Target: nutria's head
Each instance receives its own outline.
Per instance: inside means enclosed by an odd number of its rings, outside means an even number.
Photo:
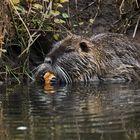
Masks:
[[[46,57],[43,64],[41,64],[38,70],[38,76],[39,74],[42,78],[44,74],[44,73],[49,72],[53,73],[56,77],[57,80],[63,83],[71,83],[81,81],[87,82],[93,78],[96,70],[96,65],[94,62],[93,47],[94,47],[92,42],[91,41],[80,36],[73,35],[68,37],[54,45],[53,49],[52,50]]]

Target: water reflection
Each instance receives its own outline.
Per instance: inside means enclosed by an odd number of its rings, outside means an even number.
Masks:
[[[1,87],[0,92],[0,108],[0,129],[2,130],[0,133],[0,139],[5,140],[16,140],[14,139],[23,140],[45,140],[49,139],[54,140],[96,140],[140,140],[140,85],[120,85],[116,84],[112,85],[75,85],[59,87],[51,88],[44,90],[45,89],[36,85],[28,86],[21,86]]]

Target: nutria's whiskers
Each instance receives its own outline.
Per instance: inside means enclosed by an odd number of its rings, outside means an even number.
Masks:
[[[72,79],[71,78],[67,72],[66,70],[61,67],[60,69],[63,71],[65,77],[66,83],[72,83]]]
[[[36,79],[41,78],[39,77],[43,76],[44,72],[44,69],[46,69],[46,66],[43,64],[45,63],[41,64],[34,70],[36,70],[35,75]]]
[[[60,79],[62,79],[62,81],[64,81],[66,83],[71,83],[71,80],[68,74],[63,68],[58,65],[56,65],[55,70],[57,74],[58,74]]]

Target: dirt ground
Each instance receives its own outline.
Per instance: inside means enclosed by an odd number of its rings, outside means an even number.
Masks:
[[[131,3],[122,3],[122,0],[91,0],[85,1],[81,0],[77,0],[77,2],[76,4],[76,0],[70,0],[69,9],[71,17],[70,19],[71,23],[71,28],[74,28],[74,32],[78,33],[76,34],[81,34],[85,36],[91,36],[95,34],[106,32],[113,32],[122,33],[127,35],[131,38],[133,37],[134,31],[134,30],[139,19],[140,14],[139,9],[136,4],[135,1]],[[140,42],[140,33],[139,26],[136,31],[136,34],[134,38],[136,41]]]

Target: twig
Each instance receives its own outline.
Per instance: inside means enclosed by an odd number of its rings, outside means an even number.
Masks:
[[[16,9],[12,1],[10,0],[10,2],[15,11],[15,12],[18,16],[26,30],[29,36],[28,45],[26,49],[22,51],[22,53],[18,56],[21,57],[26,51],[28,54],[30,47],[40,35],[39,33],[37,36],[38,31],[37,31],[31,35],[30,32],[25,23]],[[41,24],[39,28],[40,30],[42,26],[45,19],[45,15],[46,15],[45,13]],[[49,3],[51,4],[49,4],[47,12],[48,12],[51,7],[52,7],[52,2]],[[35,38],[35,39],[32,38],[36,37]]]
[[[59,25],[63,28],[65,28],[63,29],[67,32],[65,33],[68,33],[69,36],[72,36],[73,35],[71,31],[67,29],[64,25],[60,23]]]
[[[79,6],[77,6],[78,4],[77,0],[75,0],[76,10],[79,9],[77,7]]]
[[[17,37],[20,38],[20,37],[17,26],[16,25],[12,11],[10,4],[8,4],[8,10],[9,8],[11,18],[14,26]]]
[[[82,12],[91,6],[95,3],[95,2],[96,1],[92,2],[89,4],[87,4],[89,5],[79,11]]]
[[[47,16],[48,14],[52,8],[52,1],[51,1],[48,6],[46,12],[43,14],[41,14],[45,16],[42,17],[42,21],[38,29],[38,30],[39,31],[37,31],[31,35],[29,35],[28,45],[27,48],[18,56],[21,57],[25,52],[29,53],[28,52],[30,48],[30,47],[40,35],[40,34],[37,35],[33,41],[33,37],[39,32],[40,29],[41,30],[43,24],[46,18],[46,14]],[[28,31],[30,34],[29,30]]]
[[[79,15],[85,10],[92,6],[95,2],[94,0],[93,3],[92,1],[89,5],[88,3],[88,6],[87,6],[79,11],[79,12],[72,16],[72,18],[78,15]]]
[[[25,52],[28,52],[30,47],[36,40],[40,35],[41,34],[37,35],[35,39],[33,41],[29,39],[28,43],[28,47],[24,50],[22,52],[18,57],[20,58]],[[35,34],[31,35],[34,36],[34,35]]]
[[[29,31],[25,23],[16,9],[12,1],[13,0],[9,0],[16,13],[24,26],[29,36],[29,38],[30,36],[32,40],[33,40]]]
[[[42,15],[42,21],[40,25],[39,30],[41,29],[44,22],[46,18],[46,15],[50,14],[48,13],[51,12],[52,8],[53,1],[50,1],[48,7],[47,6],[46,10]]]
[[[123,14],[122,9],[122,8],[124,4],[125,0],[122,0],[121,4],[119,8],[121,16]]]
[[[137,20],[137,22],[134,30],[133,37],[134,38],[136,34],[137,30],[140,20],[140,15]]]
[[[7,50],[3,49],[2,45],[4,44],[3,39],[4,41],[4,32],[2,37],[2,34],[0,37],[0,59],[2,57],[2,53],[5,53],[6,51]]]
[[[135,0],[137,7],[138,9],[139,7],[138,0]]]

